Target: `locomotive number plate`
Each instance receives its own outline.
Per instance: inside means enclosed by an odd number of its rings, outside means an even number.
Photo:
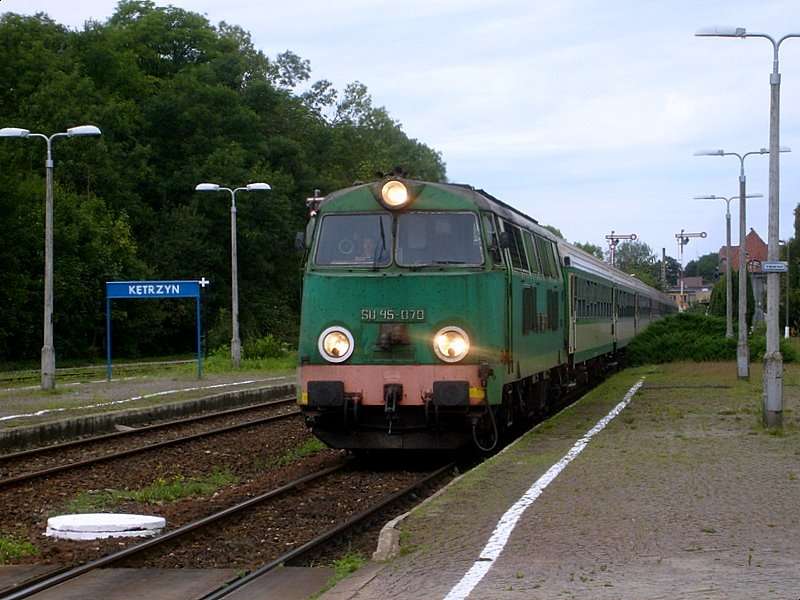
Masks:
[[[383,308],[379,309],[361,308],[361,322],[421,322],[425,320],[425,313],[424,309],[399,309]]]

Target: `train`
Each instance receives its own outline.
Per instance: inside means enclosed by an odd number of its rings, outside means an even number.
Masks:
[[[506,432],[545,414],[568,390],[602,375],[619,361],[631,339],[654,321],[678,310],[673,299],[560,238],[532,218],[481,189],[461,184],[426,182],[395,174],[374,181],[358,184],[310,201],[310,217],[299,246],[304,249],[302,298],[298,358],[297,402],[312,433],[330,447],[356,452],[386,450],[458,450],[471,446],[490,452]]]

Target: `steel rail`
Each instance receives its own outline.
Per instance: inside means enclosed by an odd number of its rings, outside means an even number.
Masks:
[[[255,505],[295,489],[304,484],[327,476],[340,470],[349,465],[351,461],[345,461],[331,467],[301,477],[279,487],[213,514],[182,526],[146,541],[72,568],[60,569],[28,580],[15,587],[0,591],[0,600],[20,600],[51,588],[95,569],[107,566],[185,535],[210,524],[250,508]]]
[[[203,432],[152,444],[128,449],[63,465],[54,466],[49,468],[22,474],[0,480],[0,490],[13,485],[63,472],[134,455],[217,435],[249,427],[268,423],[299,415],[299,409],[282,414],[265,417],[233,425],[218,428]]]
[[[127,436],[175,427],[185,424],[189,424],[242,413],[272,406],[288,404],[296,400],[294,395],[265,402],[238,407],[221,411],[206,413],[183,419],[178,419],[122,431],[118,431],[91,437],[38,447],[7,454],[0,454],[0,462],[33,456],[67,448],[72,448]]]
[[[452,462],[419,479],[405,488],[384,499],[378,503],[351,517],[339,525],[327,530],[318,536],[296,548],[284,554],[244,576],[231,582],[203,597],[199,600],[219,600],[266,574],[270,571],[317,548],[332,538],[348,530],[365,521],[386,507],[422,487],[431,481],[440,477],[445,473],[455,467],[456,463]]]

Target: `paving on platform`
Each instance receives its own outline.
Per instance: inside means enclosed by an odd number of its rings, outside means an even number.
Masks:
[[[576,404],[531,431],[511,447],[454,482],[441,493],[411,512],[400,524],[400,555],[367,577],[347,579],[321,598],[338,600],[444,598],[499,599],[662,599],[685,598],[737,599],[800,598],[800,365],[786,365],[784,431],[781,435],[761,428],[761,367],[753,364],[750,382],[735,380],[735,363],[678,364],[629,369],[610,378]],[[596,425],[609,415],[641,378],[644,382],[627,404],[598,431]],[[531,502],[515,517],[510,510],[524,496]],[[576,443],[593,430],[590,440],[576,453]]]
[[[35,386],[24,386],[0,388],[0,429],[37,424],[86,415],[115,411],[136,409],[201,398],[221,393],[252,389],[273,385],[293,383],[296,377],[293,372],[240,371],[233,373],[203,375],[202,380],[191,374],[167,374],[114,378],[110,382],[98,377],[87,381],[57,383],[55,390],[45,391]]]

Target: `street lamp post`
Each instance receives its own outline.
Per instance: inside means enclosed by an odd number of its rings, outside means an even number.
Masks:
[[[773,69],[770,75],[770,83],[769,186],[768,261],[776,261],[779,257],[778,239],[779,235],[779,165],[780,161],[779,130],[780,94],[779,49],[783,41],[790,38],[800,37],[800,33],[790,33],[776,39],[767,34],[758,32],[748,33],[744,27],[716,27],[698,31],[695,35],[702,36],[745,38],[756,37],[767,39],[773,45]],[[767,273],[767,331],[763,381],[764,390],[763,401],[763,422],[768,427],[782,427],[783,397],[783,361],[779,345],[779,273]]]
[[[52,143],[55,138],[62,137],[97,136],[102,133],[98,127],[91,125],[84,125],[67,129],[67,131],[53,134],[49,136],[39,133],[32,133],[26,129],[10,127],[0,129],[0,137],[32,138],[37,137],[45,140],[47,152],[45,165],[46,169],[45,237],[45,268],[44,301],[43,344],[41,352],[41,389],[46,390],[55,389],[55,355],[53,341],[53,189],[53,174]]]
[[[232,189],[212,183],[200,183],[195,187],[195,191],[209,192],[226,191],[230,193],[231,199],[231,206],[230,210],[231,220],[230,224],[231,232],[231,277],[232,299],[232,324],[231,357],[234,368],[239,368],[241,360],[241,341],[239,331],[238,278],[237,235],[236,215],[237,211],[235,200],[237,191],[263,191],[271,189],[270,185],[265,183],[250,183],[245,186]]]
[[[695,156],[736,156],[740,163],[739,188],[739,242],[740,246],[739,257],[739,299],[738,322],[739,330],[737,348],[737,370],[739,379],[749,379],[749,349],[747,336],[748,330],[746,318],[747,301],[746,250],[746,178],[744,170],[744,161],[749,155],[765,154],[769,152],[765,147],[757,151],[753,151],[742,154],[721,150],[703,150],[695,152]],[[782,152],[789,152],[790,148],[781,148]]]
[[[720,199],[726,201],[726,338],[733,338],[732,314],[733,310],[732,303],[731,255],[731,223],[730,202],[739,196],[726,197],[713,195],[695,196],[694,199],[699,200],[715,200]],[[759,198],[764,196],[761,194],[754,194],[750,195],[746,195],[746,198]]]

